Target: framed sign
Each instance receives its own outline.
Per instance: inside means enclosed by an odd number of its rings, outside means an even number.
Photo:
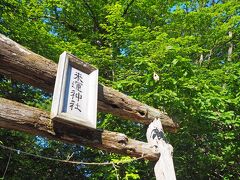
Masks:
[[[96,128],[97,108],[97,101],[98,79],[98,69],[97,69],[74,56],[65,52],[61,54],[59,61],[55,84],[52,104],[51,113],[51,119],[64,123],[71,124],[80,124],[80,125],[92,128]]]

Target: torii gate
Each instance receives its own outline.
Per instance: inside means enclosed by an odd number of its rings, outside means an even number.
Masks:
[[[96,130],[77,126],[64,126],[57,123],[53,125],[48,112],[6,99],[0,97],[0,127],[10,129],[27,132],[36,135],[41,135],[53,139],[70,143],[79,144],[101,149],[117,153],[124,154],[131,156],[140,157],[144,155],[145,159],[152,160],[158,160],[159,156],[159,153],[153,152],[151,146],[147,143],[128,138],[125,134],[97,129]],[[46,91],[52,94],[55,81],[57,66],[54,62],[30,51],[17,43],[1,34],[0,35],[0,73],[6,76],[21,82],[35,86]],[[111,88],[98,84],[98,111],[111,113],[124,119],[128,119],[145,124],[150,124],[155,118],[159,118],[165,130],[173,132],[177,130],[178,126],[173,120],[164,113],[156,109],[131,98]]]

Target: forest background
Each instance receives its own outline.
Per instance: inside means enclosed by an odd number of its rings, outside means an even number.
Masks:
[[[238,0],[193,0],[189,1],[177,0],[123,0],[117,1],[95,0],[0,0],[0,32],[36,53],[53,60],[57,63],[59,56],[63,51],[67,51],[99,68],[100,74],[99,81],[104,84],[120,91],[140,101],[166,112],[181,126],[177,133],[167,133],[167,138],[174,148],[174,162],[177,179],[237,179],[240,175],[240,42],[240,5]],[[8,179],[116,179],[154,179],[153,167],[155,162],[140,160],[127,164],[120,164],[116,169],[111,166],[74,165],[34,158],[0,148],[0,177]],[[78,145],[72,145],[46,139],[39,136],[33,136],[20,132],[0,129],[1,144],[38,155],[61,159],[65,159],[72,154],[71,160],[90,162],[120,161],[131,158]],[[51,95],[31,86],[19,83],[0,75],[0,96],[50,111],[51,103]],[[129,137],[145,141],[146,126],[128,121],[122,121],[117,117],[108,114],[98,113],[98,128],[125,133]],[[152,79],[155,72],[159,77],[159,82]]]

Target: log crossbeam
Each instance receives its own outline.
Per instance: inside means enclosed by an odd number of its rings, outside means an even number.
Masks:
[[[128,138],[127,136],[121,133],[113,132],[105,130],[93,129],[84,128],[78,125],[66,125],[51,121],[49,113],[45,111],[16,102],[2,98],[0,98],[0,127],[10,129],[26,132],[35,135],[40,135],[52,139],[69,143],[84,145],[121,154],[138,157],[144,156],[147,160],[157,160],[160,155],[153,152],[147,143]],[[45,91],[51,93],[53,92],[57,70],[57,64],[52,61],[32,52],[10,39],[1,34],[0,35],[0,73],[8,77],[44,90]],[[98,111],[110,113],[120,117],[120,118],[132,120],[139,123],[150,124],[154,118],[159,118],[160,119],[165,130],[172,132],[176,131],[178,126],[171,118],[164,113],[156,109],[131,98],[109,87],[99,84],[98,87]]]
[[[145,159],[152,160],[156,160],[159,158],[159,154],[154,153],[148,143],[143,142],[129,138],[125,135],[121,133],[113,132],[105,130],[94,129],[90,129],[82,128],[80,125],[70,126],[71,125],[65,126],[62,124],[55,124],[51,121],[49,112],[44,111],[39,109],[22,104],[17,102],[2,98],[0,98],[0,127],[8,129],[16,130],[29,133],[35,135],[40,135],[51,139],[73,144],[77,144],[84,145],[100,149],[117,153],[131,156],[138,157],[144,156]]]
[[[0,33],[0,73],[6,76],[16,80],[39,88],[51,93],[53,92],[57,70],[57,64],[52,61],[29,50],[10,39]],[[99,83],[98,90],[98,111],[110,113],[125,119],[133,120],[133,121],[145,124],[150,124],[155,118],[159,118],[161,121],[163,126],[166,131],[174,132],[177,130],[178,126],[171,118],[164,113],[156,109],[131,98],[118,91],[100,84]]]

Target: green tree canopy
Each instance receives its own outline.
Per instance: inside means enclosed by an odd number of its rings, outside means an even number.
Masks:
[[[166,135],[174,148],[174,162],[177,179],[235,179],[240,176],[240,92],[240,43],[240,6],[238,0],[194,0],[190,1],[176,0],[169,1],[155,0],[99,1],[87,0],[76,1],[72,0],[53,0],[49,1],[29,0],[2,0],[0,4],[0,33],[4,34],[35,52],[51,59],[57,62],[60,54],[65,50],[98,67],[100,71],[100,82],[119,90],[140,101],[159,109],[165,111],[179,123],[180,128],[177,134]],[[44,160],[31,158],[13,154],[11,158],[10,165],[5,177],[12,178],[50,178],[115,179],[119,177],[123,179],[149,179],[153,177],[153,163],[146,161],[137,161],[126,165],[121,165],[115,169],[110,166],[78,166],[51,162]],[[73,159],[99,162],[129,158],[113,154],[94,150],[86,147],[69,145],[26,135],[21,133],[1,130],[2,143],[9,146],[21,148],[34,153],[63,159],[74,152]],[[51,101],[50,96],[38,89],[1,77],[0,88],[0,96],[16,100],[30,105],[49,110]],[[145,126],[123,120],[108,114],[99,114],[98,127],[119,132],[123,132],[132,138],[145,141]],[[2,162],[0,168],[3,175],[10,152],[1,150],[0,158]],[[159,77],[159,82],[152,79],[155,72]]]

